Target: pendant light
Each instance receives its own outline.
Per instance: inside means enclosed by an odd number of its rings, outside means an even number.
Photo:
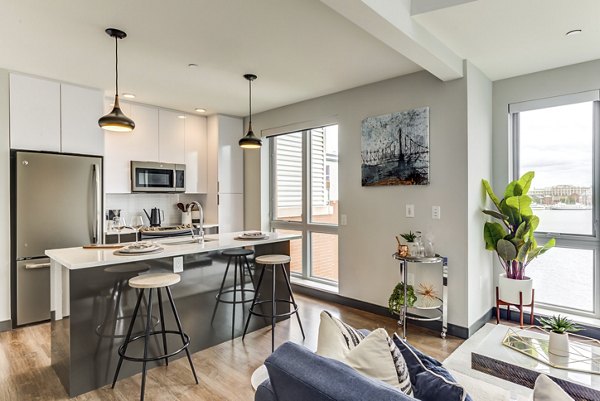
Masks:
[[[127,37],[126,33],[116,28],[107,28],[105,31],[109,36],[115,38],[115,93],[114,106],[111,112],[99,119],[98,122],[99,126],[105,130],[116,132],[131,132],[135,127],[134,121],[126,116],[121,110],[119,103],[118,76],[118,40]]]
[[[244,137],[239,140],[239,146],[244,149],[257,149],[261,147],[262,143],[261,139],[255,136],[252,129],[252,81],[258,77],[253,74],[245,74],[243,77],[249,81],[249,124],[247,133]]]

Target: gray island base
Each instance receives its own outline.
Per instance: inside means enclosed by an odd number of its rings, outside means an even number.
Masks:
[[[190,337],[190,353],[202,350],[231,339],[232,331],[232,304],[221,303],[212,323],[211,319],[218,291],[229,259],[221,255],[222,250],[243,247],[253,248],[256,256],[268,254],[290,254],[290,240],[300,236],[269,233],[269,239],[248,241],[235,240],[236,233],[208,236],[205,244],[165,245],[170,240],[158,240],[165,250],[161,254],[138,256],[115,256],[112,250],[86,250],[79,248],[46,251],[51,260],[51,293],[52,307],[51,334],[51,364],[71,398],[111,383],[118,360],[118,348],[122,343],[130,323],[138,293],[128,285],[128,280],[140,274],[159,272],[173,272],[174,257],[182,256],[184,265],[180,283],[171,287],[184,330]],[[236,305],[235,337],[241,337],[251,302]],[[141,373],[141,364],[124,361],[119,375],[120,379]],[[177,327],[166,298],[162,300],[167,330]],[[162,338],[152,335],[149,345],[149,353],[155,355],[162,354]],[[157,297],[153,296],[153,309],[151,325],[156,331],[161,329]],[[143,333],[146,320],[146,305],[142,304],[142,316],[136,319],[134,335]],[[270,324],[270,320],[256,317],[250,320],[249,333]],[[143,355],[143,341],[136,341],[130,345],[127,353],[137,357]],[[277,298],[289,299],[283,277],[278,275]],[[181,337],[167,336],[169,351],[181,348]],[[247,276],[245,288],[254,288],[262,267],[258,267],[254,272],[254,284]],[[224,287],[233,288],[233,261]],[[266,274],[262,288],[270,292],[272,275]],[[289,304],[277,304],[277,314],[289,311]],[[164,364],[162,360],[148,364],[148,368]],[[203,372],[199,369],[198,374],[201,382]],[[190,384],[194,380],[190,372]],[[183,357],[184,353],[171,359]],[[270,303],[264,306],[270,309]]]

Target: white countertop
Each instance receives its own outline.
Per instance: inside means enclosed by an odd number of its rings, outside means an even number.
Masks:
[[[48,250],[44,253],[53,261],[57,262],[70,270],[125,263],[199,253],[272,243],[301,238],[301,235],[291,234],[284,234],[272,232],[268,233],[268,238],[256,240],[235,240],[243,232],[206,235],[206,242],[193,244],[161,245],[164,250],[159,253],[121,256],[114,254],[115,249],[84,249],[80,247]],[[192,237],[180,236],[176,237],[157,239],[153,241],[159,244],[165,244],[182,241]]]

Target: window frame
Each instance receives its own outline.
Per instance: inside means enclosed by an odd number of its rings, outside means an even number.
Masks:
[[[563,313],[567,313],[599,319],[600,315],[600,233],[598,219],[600,207],[600,91],[596,90],[510,104],[508,112],[511,145],[510,149],[512,154],[511,175],[513,180],[518,179],[522,173],[520,169],[520,113],[527,111],[593,101],[593,126],[592,141],[593,145],[592,160],[592,234],[579,234],[536,231],[536,240],[542,244],[552,238],[556,238],[556,247],[563,248],[589,250],[593,251],[593,286],[592,290],[593,302],[593,312],[541,302],[535,302],[537,307]],[[551,256],[551,251],[545,255]]]
[[[302,274],[292,272],[292,276],[327,285],[338,285],[338,281],[312,276],[312,233],[334,234],[339,237],[339,215],[337,224],[311,222],[312,216],[312,154],[311,150],[312,130],[335,125],[339,126],[338,122],[329,122],[306,128],[298,129],[270,136],[269,163],[270,167],[269,188],[270,201],[269,218],[271,230],[277,229],[298,231],[302,233]],[[301,131],[302,141],[302,215],[301,221],[295,221],[279,219],[275,219],[277,206],[276,191],[276,147],[274,142],[277,137]],[[338,255],[338,278],[339,276],[339,253]]]

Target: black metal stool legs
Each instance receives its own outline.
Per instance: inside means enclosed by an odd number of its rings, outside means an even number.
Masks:
[[[283,275],[285,279],[290,296],[292,303],[294,306],[296,310],[296,315],[298,322],[303,338],[304,339],[305,339],[305,335],[301,321],[299,314],[297,311],[298,310],[298,306],[296,302],[295,301],[294,297],[289,278],[285,269],[285,265],[281,265]]]
[[[272,308],[271,319],[271,326],[272,328],[271,332],[272,336],[272,353],[274,350],[275,331],[276,315],[276,271],[275,266],[271,266],[272,270],[272,291],[271,304]]]
[[[139,295],[135,305],[134,310],[130,324],[128,330],[123,346],[125,352],[129,343],[139,308],[144,292],[142,288]],[[123,360],[123,355],[120,355],[119,361],[115,373],[113,380],[112,387],[114,389]]]
[[[158,299],[159,309],[161,324],[162,334],[163,346],[165,355],[167,355],[168,354],[167,345],[166,335],[165,322],[162,303],[163,303],[162,297],[160,289],[159,288],[157,292],[158,294]],[[165,363],[167,367],[168,365],[168,358],[169,357],[165,356]]]
[[[141,391],[140,400],[143,401],[144,399],[146,379],[147,368],[148,346],[149,334],[150,336],[152,309],[152,295],[153,289],[151,288],[149,292],[148,300],[147,317],[146,328],[144,336],[144,350],[143,357],[142,374]]]
[[[220,302],[220,298],[223,292],[224,286],[227,276],[231,261],[231,258],[229,258],[227,265],[218,294],[217,295],[217,301],[213,310],[212,318],[211,319],[211,323],[213,322],[217,311],[218,306]]]
[[[266,269],[264,267],[261,271],[258,282],[255,288],[255,292],[250,309],[246,322],[242,338],[242,342],[244,340],[249,324],[252,313],[257,302],[257,300],[262,281],[263,281],[264,273]]]
[[[176,322],[185,350],[187,356],[196,384],[199,383],[194,366],[192,361],[191,356],[186,344],[186,339],[182,327],[178,313],[174,302],[172,296],[170,288],[166,287],[167,294],[171,305]],[[189,340],[187,343],[189,344]]]

